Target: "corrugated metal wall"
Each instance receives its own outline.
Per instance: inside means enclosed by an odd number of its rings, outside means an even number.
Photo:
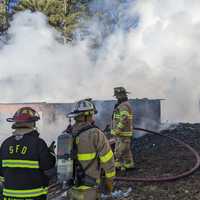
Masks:
[[[40,103],[34,103],[12,104],[0,104],[0,114],[7,114],[12,115],[18,109],[23,106],[30,106],[37,110],[41,114],[42,122],[43,120],[43,125],[47,124],[48,125],[62,118],[65,120],[65,115],[73,110],[74,103],[48,103],[42,102]],[[153,100],[145,99],[130,99],[129,101],[133,107],[134,113],[134,122],[135,126],[138,126],[146,128],[150,127],[151,128],[157,127],[160,123],[161,117],[161,110],[160,99]],[[94,101],[99,114],[96,115],[96,123],[100,128],[104,129],[107,124],[110,124],[112,116],[113,109],[116,102],[115,100],[108,100],[104,101],[100,100]]]
[[[161,100],[159,99],[152,100],[146,99],[130,99],[129,101],[131,104],[134,111],[134,124],[137,126],[148,128],[155,128],[159,126],[161,118]],[[105,101],[99,100],[94,102],[98,111],[98,113],[96,116],[96,123],[100,128],[104,129],[106,125],[110,123],[112,116],[113,109],[116,102],[117,101],[111,100],[107,100]],[[54,104],[56,112],[57,112],[57,116],[61,115],[65,115],[73,109],[73,104],[67,104]]]

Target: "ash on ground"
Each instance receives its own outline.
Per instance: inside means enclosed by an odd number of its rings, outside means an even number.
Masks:
[[[133,145],[134,154],[136,162],[136,170],[119,175],[125,175],[128,177],[132,176],[137,177],[150,177],[154,176],[158,177],[163,176],[177,175],[193,167],[195,163],[195,159],[191,152],[189,152],[186,148],[167,138],[156,135],[145,135],[144,137],[134,140]],[[194,174],[188,177],[174,181],[170,182],[156,183],[147,183],[125,182],[116,182],[116,189],[126,190],[127,188],[132,187],[132,191],[129,197],[123,199],[130,200],[196,200],[200,200],[200,170],[197,170]],[[200,124],[185,124],[181,123],[181,124],[171,126],[169,129],[161,131],[162,134],[170,135],[179,139],[190,145],[200,154]]]

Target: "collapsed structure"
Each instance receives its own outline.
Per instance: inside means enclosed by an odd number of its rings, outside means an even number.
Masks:
[[[42,120],[42,125],[49,124],[53,123],[57,121],[61,118],[65,119],[65,115],[73,109],[73,103],[54,103],[38,102],[33,103],[0,103],[0,120],[3,121],[7,117],[12,115],[18,109],[24,106],[28,106],[34,109],[39,112]],[[158,127],[161,121],[161,99],[148,99],[130,99],[129,101],[133,108],[134,112],[134,124],[141,127],[149,127],[154,128]],[[106,125],[110,123],[112,116],[113,107],[116,102],[115,100],[95,100],[94,102],[98,111],[96,118],[96,122],[99,127],[103,129]]]

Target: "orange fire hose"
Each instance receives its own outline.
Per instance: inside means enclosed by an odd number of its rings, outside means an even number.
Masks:
[[[174,181],[188,176],[194,173],[200,166],[200,157],[197,151],[189,145],[182,141],[178,139],[171,136],[161,134],[154,131],[149,130],[141,128],[134,128],[134,130],[142,131],[148,133],[152,134],[157,135],[168,138],[168,139],[172,140],[188,149],[194,156],[196,161],[195,165],[189,170],[186,171],[180,174],[176,175],[169,176],[153,177],[138,178],[136,177],[123,177],[117,176],[115,179],[115,181],[119,181],[140,182],[159,182]],[[51,194],[48,198],[49,200],[54,199],[60,195],[68,189],[62,189],[62,187],[60,184],[56,183],[54,184],[52,184],[49,188]],[[110,139],[110,143],[111,145],[114,144],[115,141],[112,139]]]
[[[195,165],[190,169],[180,174],[176,175],[159,177],[148,177],[144,178],[128,177],[116,177],[115,180],[120,181],[124,181],[141,182],[158,182],[173,181],[182,178],[186,177],[194,173],[200,166],[200,156],[198,152],[193,148],[191,146],[180,140],[171,136],[160,134],[162,133],[157,133],[157,132],[141,128],[134,128],[134,130],[136,130],[146,132],[152,134],[157,135],[168,138],[168,139],[172,140],[188,149],[194,156],[196,161]]]

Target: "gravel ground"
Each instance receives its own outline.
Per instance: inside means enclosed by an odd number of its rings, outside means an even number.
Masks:
[[[166,138],[155,135],[147,135],[134,141],[134,149],[136,164],[137,169],[131,172],[127,172],[126,174],[118,174],[129,177],[131,176],[138,177],[147,177],[154,176],[158,177],[163,176],[174,175],[179,174],[191,168],[195,164],[195,160],[193,155],[185,148],[170,140]],[[130,187],[133,189],[129,197],[122,199],[133,200],[196,200],[200,200],[200,170],[197,170],[194,174],[190,176],[173,182],[153,183],[120,182],[116,182],[116,189],[121,189],[125,191]],[[194,148],[200,153],[200,124],[180,124],[171,127],[167,130],[162,131],[162,134],[166,134],[180,139],[189,144]]]

